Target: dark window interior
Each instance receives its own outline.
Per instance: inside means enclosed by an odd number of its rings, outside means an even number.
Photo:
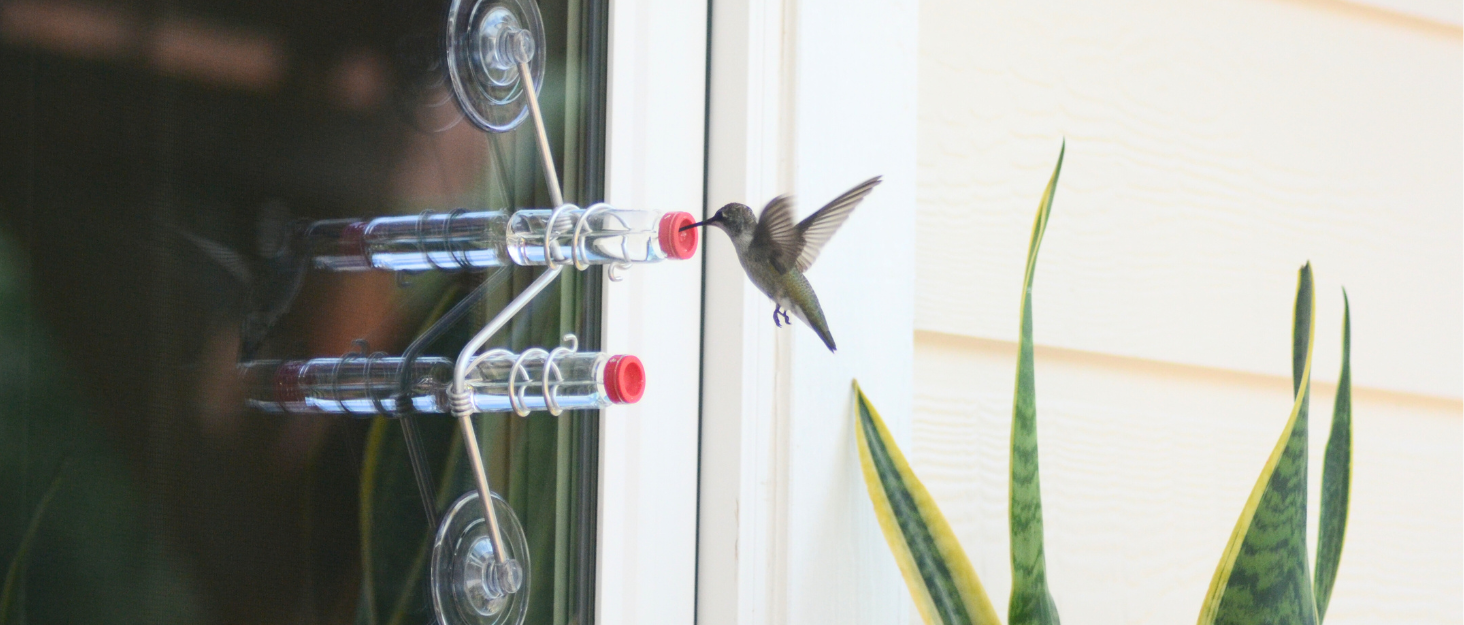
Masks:
[[[483,273],[392,274],[300,272],[283,242],[301,221],[447,210],[549,206],[529,128],[492,136],[464,122],[444,84],[441,39],[447,7],[439,2],[10,0],[0,4],[0,576],[0,623],[428,623],[433,619],[422,560],[431,531],[397,420],[246,411],[236,365],[243,356],[289,358],[342,355],[359,347],[399,354],[440,312],[482,282]],[[480,415],[477,424],[496,490],[512,504],[527,531],[533,563],[528,623],[589,623],[593,616],[597,411],[551,416]],[[541,100],[568,201],[583,204],[602,198],[606,4],[597,0],[543,0],[548,68]],[[564,332],[577,332],[582,349],[599,345],[599,272],[568,272],[495,340],[510,349],[556,345]],[[472,486],[450,417],[416,416],[438,512]],[[452,358],[470,334],[538,273],[516,268],[510,281],[425,352]]]

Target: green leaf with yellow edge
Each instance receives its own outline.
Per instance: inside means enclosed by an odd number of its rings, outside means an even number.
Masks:
[[[1350,494],[1351,434],[1350,333],[1350,306],[1344,289],[1344,318],[1341,371],[1339,376],[1331,429],[1325,452],[1321,494],[1320,523],[1317,549],[1314,589],[1319,623],[1323,620],[1334,585],[1344,540]]]
[[[880,525],[916,605],[926,623],[944,625],[1000,625],[999,620],[983,587],[948,523],[929,493],[911,469],[881,418],[856,381],[854,385],[858,448],[864,479]]]
[[[1290,417],[1243,510],[1214,575],[1199,617],[1199,625],[1238,625],[1284,623],[1315,625],[1318,621],[1306,546],[1307,448],[1307,412],[1315,314],[1312,273],[1309,264],[1301,268],[1294,316],[1293,349],[1294,401]]]
[[[1010,625],[1057,625],[1059,621],[1057,610],[1049,592],[1045,575],[1044,535],[1039,474],[1031,293],[1039,249],[1048,221],[1065,153],[1065,141],[1055,168],[1041,199],[1031,238],[1025,272],[1021,305],[1021,322],[1011,441],[1009,508],[1011,558],[1013,581],[1008,617]]]

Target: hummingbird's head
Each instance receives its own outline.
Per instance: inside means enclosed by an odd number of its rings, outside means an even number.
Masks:
[[[701,222],[682,227],[681,231],[701,226],[715,226],[723,230],[735,240],[745,236],[751,236],[756,227],[757,220],[753,212],[747,205],[739,203],[729,203],[722,207],[711,217]]]

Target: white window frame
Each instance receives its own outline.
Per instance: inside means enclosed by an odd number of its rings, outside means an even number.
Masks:
[[[914,1],[752,0],[713,4],[709,122],[708,211],[734,200],[759,208],[778,193],[797,193],[800,217],[874,174],[885,179],[828,244],[809,273],[840,349],[834,355],[799,321],[779,330],[772,322],[773,304],[747,281],[726,237],[717,231],[708,235],[706,282],[697,621],[703,625],[759,623],[903,623],[914,612],[904,584],[875,519],[858,464],[850,382],[857,377],[899,439],[908,440],[912,405],[916,99],[918,8]]]
[[[632,268],[621,283],[606,281],[604,292],[604,346],[609,352],[635,354],[645,363],[649,385],[638,404],[613,407],[601,412],[596,591],[597,624],[691,623],[695,615],[698,418],[700,387],[701,258],[690,259]],[[703,200],[703,139],[705,131],[706,3],[677,0],[628,0],[611,2],[609,20],[606,181],[606,201],[613,205],[657,211],[684,211],[699,215]]]
[[[607,410],[602,422],[597,587],[598,623],[904,623],[912,612],[906,589],[875,521],[858,467],[850,409],[850,380],[858,378],[898,437],[908,438],[912,399],[917,7],[913,1],[753,0],[712,6],[709,51],[707,3],[680,0],[616,0],[610,12],[607,201],[654,210],[701,210],[737,200],[758,206],[780,193],[799,193],[801,216],[873,174],[886,180],[840,231],[810,273],[841,349],[831,355],[806,327],[774,328],[771,303],[746,280],[722,232],[704,232],[702,254],[692,261],[637,268],[605,290],[605,348],[638,355],[646,362],[650,383],[641,404]],[[863,76],[880,76],[878,89],[858,90]],[[708,52],[711,56],[710,106],[707,102]]]

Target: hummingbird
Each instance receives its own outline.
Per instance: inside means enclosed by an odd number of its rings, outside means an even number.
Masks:
[[[741,264],[750,280],[776,304],[772,319],[778,327],[791,322],[788,316],[790,311],[810,327],[833,353],[836,346],[815,292],[803,273],[812,266],[821,250],[856,207],[882,180],[878,175],[852,188],[795,225],[792,197],[785,195],[777,196],[764,207],[761,218],[754,215],[750,207],[741,203],[727,203],[707,220],[682,227],[681,231],[702,226],[714,226],[726,232],[731,239]]]
[[[310,258],[304,236],[305,221],[291,217],[289,209],[283,202],[273,201],[261,206],[256,226],[258,261],[225,245],[176,226],[169,227],[231,276],[247,294],[242,311],[239,362],[253,359],[267,338],[272,334],[280,320],[290,309],[302,286]]]

